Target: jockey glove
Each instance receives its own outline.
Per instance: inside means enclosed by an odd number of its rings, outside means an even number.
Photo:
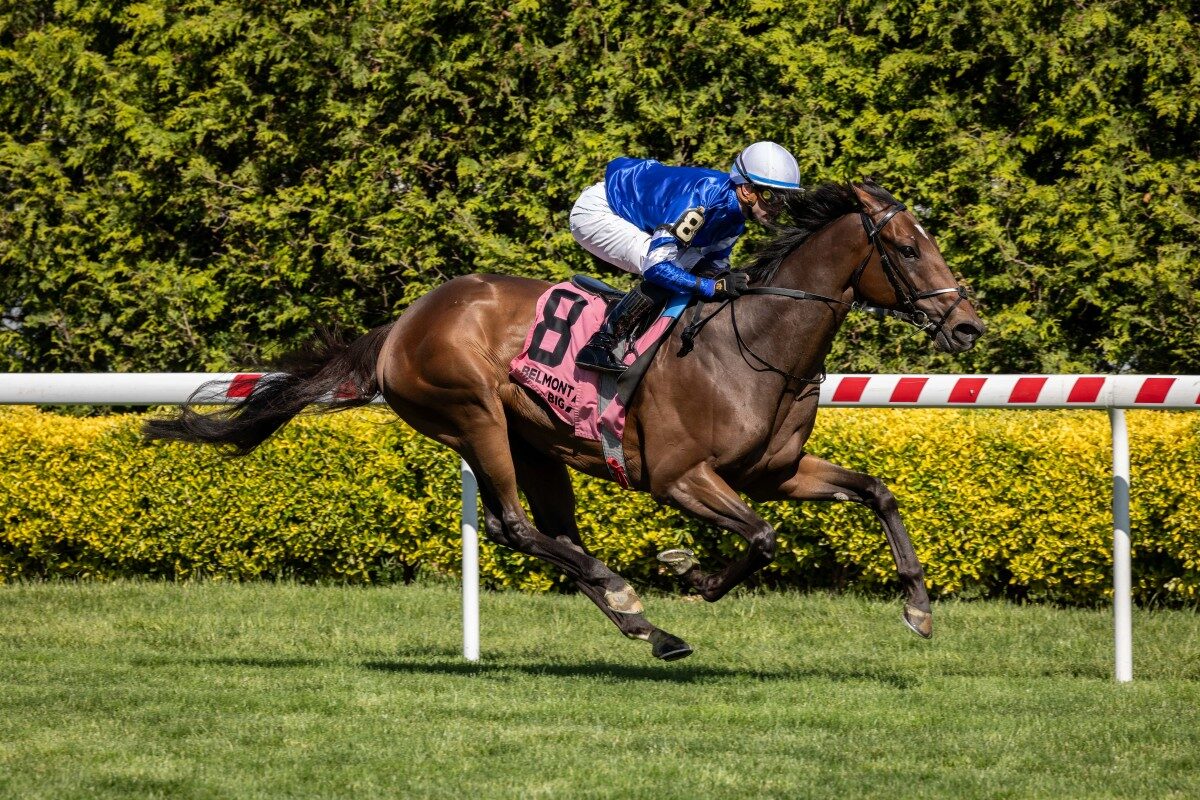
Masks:
[[[731,272],[722,276],[715,281],[715,287],[712,297],[718,300],[731,300],[744,294],[749,287],[749,278],[745,272]]]

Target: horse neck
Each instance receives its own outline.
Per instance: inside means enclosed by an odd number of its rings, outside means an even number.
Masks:
[[[785,258],[770,280],[769,285],[781,288],[796,289],[839,299],[852,295],[851,279],[869,244],[862,230],[858,214],[846,214],[815,233]]]
[[[760,343],[764,351],[770,351],[775,358],[772,363],[794,375],[810,378],[818,373],[850,306],[811,300],[772,299],[763,303],[762,310],[743,328],[748,340],[753,337],[756,352]],[[848,303],[854,294],[851,285],[853,272],[864,255],[865,237],[855,235],[855,227],[861,228],[857,215],[851,214],[840,218],[816,233],[785,258],[767,285],[806,292]]]

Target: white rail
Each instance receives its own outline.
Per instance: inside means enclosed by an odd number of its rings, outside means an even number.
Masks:
[[[1042,409],[1051,408],[1108,409],[1113,441],[1114,590],[1115,674],[1118,682],[1132,681],[1129,452],[1124,408],[1200,409],[1200,376],[1125,375],[830,375],[820,390],[820,404],[828,406]],[[0,404],[172,405],[187,402],[201,385],[210,385],[201,400],[206,403],[230,403],[247,396],[262,375],[253,373],[82,373],[64,374],[0,373]],[[463,654],[469,660],[479,660],[477,482],[463,461]]]

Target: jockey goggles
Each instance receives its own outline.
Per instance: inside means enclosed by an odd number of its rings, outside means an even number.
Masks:
[[[764,208],[769,212],[775,213],[781,210],[785,202],[785,190],[776,189],[763,185],[753,180],[744,167],[741,154],[734,161],[734,168],[756,192]]]

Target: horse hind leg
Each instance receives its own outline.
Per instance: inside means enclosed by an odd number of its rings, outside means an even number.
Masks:
[[[567,468],[561,463],[527,447],[520,447],[514,452],[519,484],[529,503],[537,527],[580,553],[592,557],[581,539],[576,520],[574,491]],[[653,625],[640,613],[619,613],[614,611],[605,600],[604,592],[593,585],[577,580],[575,584],[627,637],[648,641],[656,658],[669,661],[684,658],[693,652],[693,648],[681,639]]]
[[[515,466],[509,444],[505,417],[497,401],[495,409],[484,409],[482,415],[478,406],[459,414],[460,436],[456,437],[457,449],[475,472],[485,509],[501,525],[495,539],[517,550],[554,564],[573,580],[596,588],[608,609],[619,614],[641,614],[642,602],[626,581],[594,557],[569,543],[546,535],[527,516],[519,500]]]

